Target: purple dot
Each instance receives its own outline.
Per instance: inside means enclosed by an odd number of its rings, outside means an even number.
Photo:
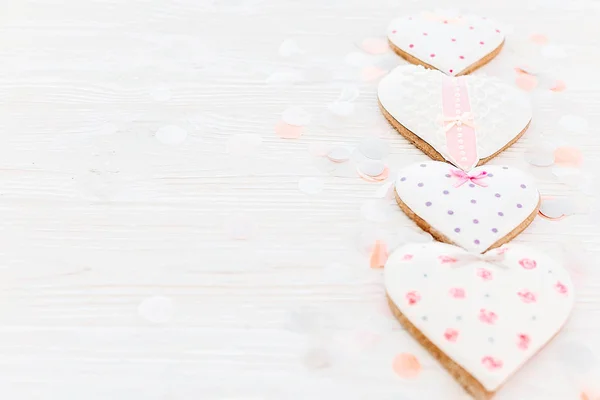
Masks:
[[[478,245],[480,244],[480,241],[477,239],[475,239],[474,242],[477,246]]]
[[[476,201],[475,199],[471,199],[470,201],[473,205],[474,203],[475,205]]]
[[[490,230],[494,233],[497,233],[498,231],[498,229],[497,228],[493,228]]]
[[[493,177],[493,175],[494,174],[490,173],[486,176],[491,177]]]
[[[518,203],[517,206],[517,208],[522,208],[522,204]]]
[[[400,180],[401,182],[402,180],[402,182],[406,180],[406,177],[402,177]]]
[[[424,204],[428,207],[432,205],[432,203],[428,201],[429,202],[427,202]]]
[[[450,215],[453,215],[454,213],[454,211],[450,210],[449,209],[447,213]]]
[[[524,189],[526,188],[526,185],[525,184],[521,184],[520,187]]]
[[[449,174],[444,175],[448,178],[449,178],[452,176]]]
[[[448,195],[449,193],[449,191],[448,190],[444,190],[443,193],[443,194]]]
[[[475,187],[475,186],[472,182],[471,184],[470,182],[469,187]]]
[[[453,230],[457,233],[461,232],[460,231],[460,228],[456,228]]]
[[[480,223],[479,222],[478,219],[473,219],[473,223],[476,224]]]
[[[501,197],[502,196],[498,193],[496,193],[495,196],[497,198]]]
[[[420,164],[420,167],[426,167],[426,164]]]
[[[420,183],[418,183],[418,187],[423,187],[424,185],[422,182]]]

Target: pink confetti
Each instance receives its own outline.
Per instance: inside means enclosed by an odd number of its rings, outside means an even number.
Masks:
[[[530,37],[530,40],[534,43],[540,45],[544,45],[548,43],[548,38],[546,35],[538,33],[534,34],[533,33]]]
[[[554,154],[555,165],[556,164],[563,167],[580,167],[583,163],[583,156],[580,149],[575,147],[567,146],[562,146],[555,149]]]
[[[372,37],[374,38],[367,38],[361,41],[360,48],[367,53],[374,55],[378,55],[386,53],[389,49],[388,43],[386,39],[382,38]]]
[[[380,68],[373,66],[369,66],[371,67],[367,67],[363,68],[361,75],[363,81],[368,82],[376,80],[384,76],[387,72],[387,71]]]
[[[566,84],[564,81],[560,80],[556,80],[550,88],[551,91],[557,92],[561,92],[565,90],[566,90]]]
[[[370,267],[374,269],[377,268],[383,268],[388,258],[389,254],[387,244],[381,240],[377,240],[373,248],[370,258]]]
[[[280,137],[284,139],[297,139],[302,136],[303,130],[303,126],[297,126],[288,124],[280,120],[275,127],[275,133]]]
[[[516,79],[515,84],[521,89],[529,92],[530,91],[534,90],[538,85],[538,79],[534,76],[526,74],[520,74]]]
[[[406,379],[416,378],[420,374],[421,370],[421,365],[417,357],[412,354],[406,353],[401,353],[394,357],[392,367],[395,373],[400,377]]]
[[[359,177],[368,182],[380,182],[386,180],[389,176],[389,167],[385,166],[382,173],[376,176],[370,176],[364,173],[360,170],[360,165],[358,169],[357,167],[357,172],[359,176]]]

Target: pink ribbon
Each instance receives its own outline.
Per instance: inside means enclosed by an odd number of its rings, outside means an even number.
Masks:
[[[470,174],[461,170],[450,170],[450,174],[458,179],[454,186],[455,187],[459,187],[469,181],[479,186],[484,187],[489,186],[482,180],[488,176],[486,171],[479,172],[478,174]]]
[[[465,112],[460,115],[450,117],[446,115],[442,120],[447,123],[445,127],[445,131],[447,132],[455,126],[461,127],[459,126],[465,125],[475,129],[474,122],[474,115],[470,112]]]
[[[473,263],[480,262],[489,263],[501,268],[509,268],[506,263],[505,254],[508,249],[504,247],[498,249],[495,251],[491,251],[483,254],[465,253],[459,253],[439,256],[438,259],[444,264],[449,264],[453,267],[462,267]]]

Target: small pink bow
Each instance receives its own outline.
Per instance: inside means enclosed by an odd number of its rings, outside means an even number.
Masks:
[[[465,125],[475,129],[474,122],[474,115],[470,112],[465,112],[461,115],[453,116],[452,117],[446,116],[442,120],[447,123],[445,127],[446,132],[455,126],[459,126]]]
[[[486,171],[479,172],[478,174],[472,175],[461,170],[457,170],[451,169],[450,174],[458,179],[454,186],[455,187],[460,187],[465,183],[469,181],[479,186],[483,187],[487,187],[487,184],[482,180],[488,176]]]
[[[461,267],[475,263],[482,262],[494,265],[501,268],[510,268],[506,263],[506,258],[505,254],[508,249],[509,248],[504,247],[483,254],[479,254],[463,252],[452,254],[439,256],[438,258],[442,264],[449,264],[452,268]]]

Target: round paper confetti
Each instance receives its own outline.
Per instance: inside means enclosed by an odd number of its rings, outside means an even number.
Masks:
[[[389,176],[389,168],[385,165],[381,174],[376,176],[372,176],[364,173],[361,169],[362,164],[370,163],[368,161],[361,163],[357,168],[357,172],[360,178],[368,182],[380,182],[386,180]],[[377,167],[367,167],[372,169],[370,173],[374,173]],[[378,161],[369,161],[372,163],[381,163]]]
[[[562,116],[559,120],[559,125],[565,129],[570,132],[581,134],[587,133],[589,125],[588,121],[584,118],[580,116],[570,114]]]
[[[315,142],[311,142],[313,143],[310,143],[308,149],[310,154],[316,157],[321,157],[326,156],[329,152],[331,147],[327,145],[327,144]]]
[[[337,163],[341,163],[349,160],[351,155],[351,151],[347,147],[339,146],[330,150],[327,154],[327,158],[332,161]]]
[[[367,200],[361,207],[361,214],[365,220],[372,222],[378,223],[385,222],[389,220],[389,207],[388,202],[381,199]]]
[[[280,120],[275,127],[275,133],[280,137],[284,139],[296,139],[302,136],[304,127],[300,126],[296,126],[288,124]]]
[[[302,80],[302,74],[298,71],[289,70],[291,71],[277,71],[273,73],[267,77],[266,82],[271,85],[281,85],[290,84],[298,82]]]
[[[352,52],[354,53],[350,53],[345,56],[345,60],[346,64],[356,67],[365,67],[371,64],[373,62],[372,61],[371,57],[359,52]]]
[[[580,167],[583,162],[583,156],[580,149],[574,147],[566,146],[562,146],[555,149],[554,154],[554,159],[556,164],[560,166],[567,167]]]
[[[283,112],[282,117],[282,121],[290,125],[299,126],[304,126],[309,124],[311,120],[311,115],[302,108],[294,106],[295,107],[290,107]]]
[[[153,296],[143,300],[138,307],[138,312],[141,317],[153,323],[164,323],[169,321],[173,315],[174,304],[173,300],[167,297],[159,296]]]
[[[539,210],[540,214],[541,214],[549,219],[559,219],[566,215],[563,205],[564,205],[563,201],[556,199],[543,199]]]
[[[262,142],[262,136],[255,134],[235,134],[229,137],[227,147],[228,151],[231,155],[238,156],[242,156],[250,154],[254,152],[259,147]]]
[[[185,141],[187,135],[187,131],[179,126],[171,125],[166,126],[162,127],[156,132],[156,136],[157,140],[164,144],[171,145],[176,145],[180,144]]]
[[[377,55],[386,53],[389,50],[389,46],[387,40],[388,39],[375,37],[373,38],[367,38],[361,41],[359,47],[364,51],[370,54]]]
[[[377,138],[366,138],[359,143],[358,149],[361,154],[368,158],[375,160],[381,160],[387,156],[389,152],[389,145],[381,139]]]
[[[332,103],[327,106],[330,112],[335,115],[341,117],[347,117],[351,115],[354,111],[355,107],[352,102],[344,101],[337,101]]]
[[[421,370],[421,365],[418,359],[414,355],[407,353],[402,353],[394,357],[393,363],[392,367],[395,373],[402,378],[407,379],[416,378],[420,374]]]
[[[550,88],[551,91],[557,92],[561,92],[565,90],[566,90],[566,84],[564,81],[560,80],[557,80],[553,82]]]
[[[548,148],[537,148],[533,149],[526,150],[525,157],[526,161],[532,165],[542,167],[549,166],[554,164],[555,156],[553,150]]]
[[[536,33],[531,35],[530,38],[531,41],[536,44],[543,45],[547,44],[548,40],[547,36],[543,34]]]
[[[378,188],[374,194],[374,197],[381,199],[387,199],[391,200],[393,198],[394,190],[394,183],[392,182],[387,182]]]
[[[369,66],[362,69],[361,73],[361,77],[363,81],[368,82],[370,82],[378,79],[384,76],[387,72],[387,71],[378,67],[373,66]]]
[[[359,96],[360,94],[359,88],[353,85],[346,85],[342,90],[342,91],[339,98],[338,97],[338,101],[347,102],[352,102],[356,100]]]
[[[516,78],[515,82],[518,87],[523,90],[527,91],[531,91],[535,89],[538,85],[538,78],[534,76],[526,74],[521,74]]]
[[[361,173],[370,177],[377,177],[381,175],[384,171],[386,167],[382,161],[376,160],[368,160],[360,163],[358,168]]]
[[[307,178],[301,178],[298,184],[299,190],[304,193],[310,195],[314,195],[318,194],[322,192],[325,184],[323,180],[318,178],[305,177]]]

